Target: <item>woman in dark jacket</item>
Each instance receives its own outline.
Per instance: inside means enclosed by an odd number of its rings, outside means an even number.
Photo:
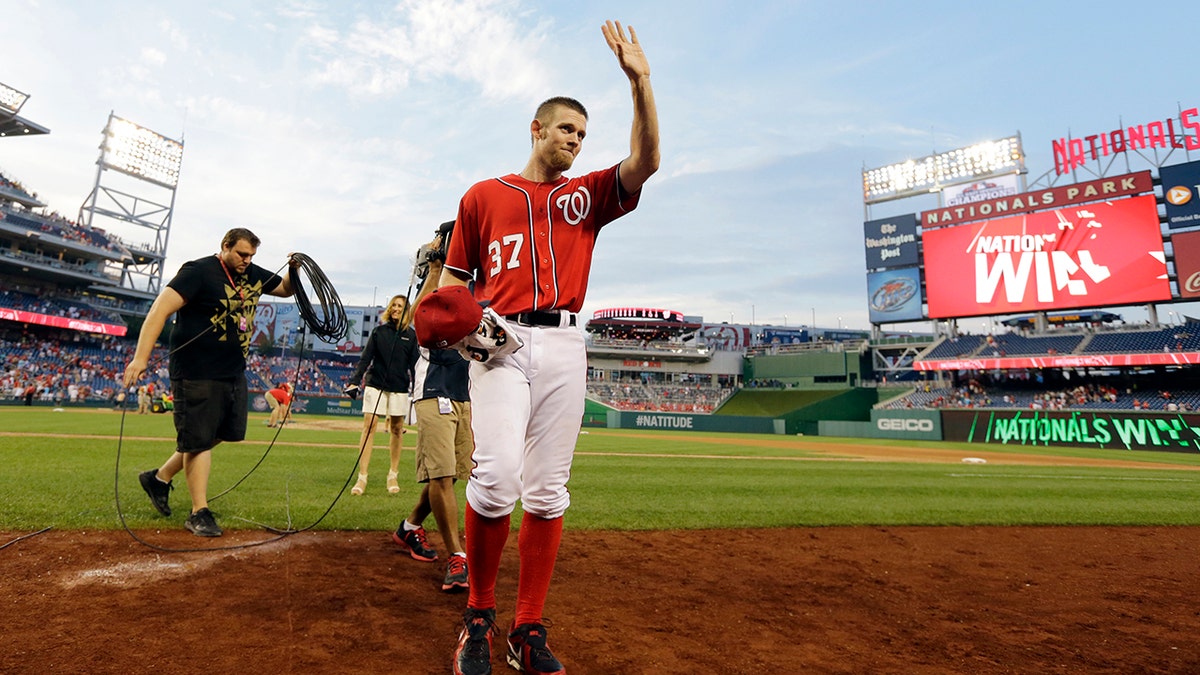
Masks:
[[[406,295],[397,295],[392,298],[380,324],[372,331],[347,390],[348,395],[355,395],[364,376],[366,380],[363,398],[364,425],[360,440],[361,455],[357,482],[351,490],[351,495],[361,495],[365,491],[374,435],[378,417],[388,417],[390,464],[386,485],[389,493],[399,493],[397,477],[405,422],[409,409],[408,393],[411,385],[414,365],[418,358],[416,334],[410,325],[411,321]]]

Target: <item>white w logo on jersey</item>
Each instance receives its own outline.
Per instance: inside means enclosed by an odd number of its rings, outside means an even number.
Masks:
[[[577,225],[588,216],[591,206],[591,196],[586,187],[581,186],[573,192],[559,196],[556,200],[556,206],[562,209],[564,219],[571,225]]]

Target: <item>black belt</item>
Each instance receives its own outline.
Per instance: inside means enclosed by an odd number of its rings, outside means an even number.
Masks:
[[[564,313],[556,310],[554,311],[534,311],[505,316],[505,319],[523,326],[558,327],[562,325],[561,315]],[[576,326],[576,314],[568,314],[570,327]]]

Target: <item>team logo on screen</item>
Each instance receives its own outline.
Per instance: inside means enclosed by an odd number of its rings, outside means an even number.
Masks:
[[[1192,198],[1192,193],[1191,189],[1185,186],[1175,186],[1166,190],[1164,197],[1171,205],[1180,206],[1187,204]]]
[[[872,294],[870,305],[871,309],[881,312],[891,312],[897,310],[915,296],[917,290],[916,283],[910,278],[900,278],[888,282],[884,284]]]

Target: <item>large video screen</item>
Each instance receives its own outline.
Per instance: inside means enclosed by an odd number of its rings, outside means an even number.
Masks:
[[[1155,199],[1151,194],[1117,200],[1091,203],[931,230],[923,232],[927,306],[929,318],[948,318],[1089,307],[1141,304],[1172,299]]]

